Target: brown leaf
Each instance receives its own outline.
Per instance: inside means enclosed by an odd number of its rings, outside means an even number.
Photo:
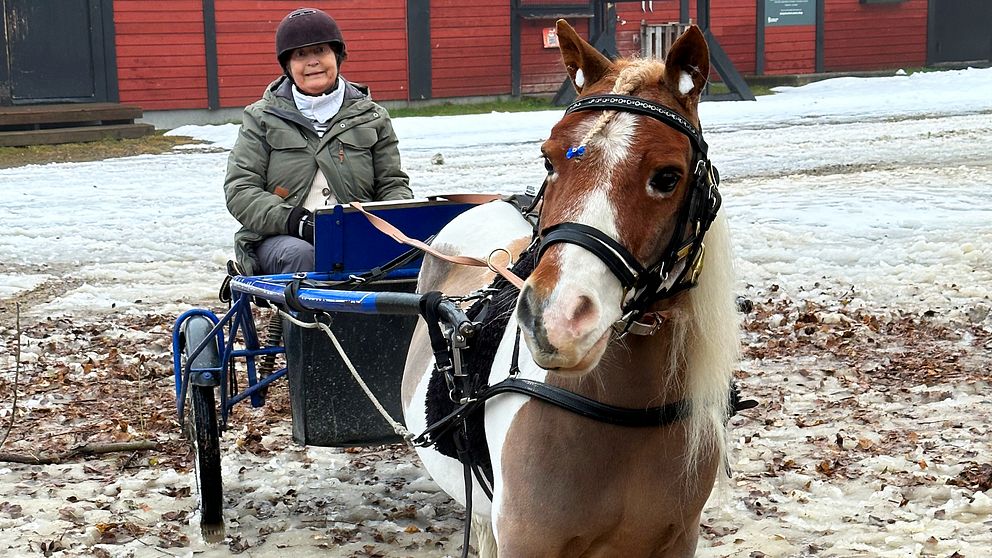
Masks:
[[[957,478],[948,480],[946,484],[972,489],[978,491],[986,491],[992,489],[992,464],[971,464],[959,474]],[[0,503],[0,512],[3,512],[3,507]]]
[[[64,508],[60,508],[58,514],[60,519],[74,524],[79,525],[82,520],[82,516],[79,511],[73,508],[68,507]]]
[[[6,502],[0,502],[0,515],[5,515],[11,519],[16,519],[23,516],[22,506],[10,503],[5,501]]]

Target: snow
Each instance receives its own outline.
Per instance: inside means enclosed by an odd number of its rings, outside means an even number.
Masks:
[[[22,275],[16,274],[12,275],[4,274],[0,274],[0,298],[10,297],[15,294],[22,291],[28,291],[36,288],[52,277],[46,274],[28,275]]]
[[[712,159],[721,172],[725,208],[734,234],[742,294],[780,297],[823,305],[819,323],[842,326],[851,320],[835,307],[914,315],[930,312],[949,322],[991,326],[992,275],[992,69],[971,69],[871,78],[836,78],[798,87],[781,87],[754,102],[706,102],[699,108]],[[167,155],[129,157],[98,162],[34,165],[0,170],[0,301],[52,285],[52,298],[24,310],[29,317],[173,314],[214,301],[238,225],[225,209],[222,187],[228,152],[237,136],[237,125],[184,126],[169,133],[205,140],[208,146],[184,146]],[[734,556],[751,548],[772,555],[886,556],[983,555],[991,546],[992,499],[981,491],[965,497],[958,488],[925,481],[924,476],[956,476],[963,467],[958,457],[935,463],[919,443],[903,454],[865,457],[859,464],[876,475],[833,482],[799,467],[763,477],[771,459],[787,459],[798,435],[794,425],[769,412],[764,431],[735,440],[732,467],[747,480],[729,480],[703,515],[721,545],[701,543],[700,556]],[[402,531],[400,524],[378,518],[373,499],[414,506],[413,516],[424,525],[439,521],[459,529],[450,502],[412,461],[386,460],[357,470],[344,453],[320,448],[283,449],[268,457],[226,453],[223,461],[225,489],[257,506],[236,519],[248,531],[275,516],[272,538],[252,556],[278,556],[282,545],[320,550],[315,534],[292,520],[302,509],[342,522],[375,522],[381,531]],[[538,148],[562,113],[555,111],[393,119],[404,163],[416,195],[461,192],[519,192],[542,181],[545,172]],[[744,362],[743,369],[782,394],[780,403],[794,412],[817,414],[822,396],[851,397],[878,422],[878,431],[844,432],[850,444],[880,444],[885,430],[920,427],[919,422],[884,393],[852,394],[843,368],[827,355],[809,360]],[[934,388],[908,385],[920,415],[951,423],[989,418],[988,384]],[[105,509],[152,487],[194,482],[188,475],[145,468],[110,487],[67,475],[99,508],[86,512],[91,525],[108,517]],[[986,435],[980,447],[961,429],[947,427],[940,443],[986,460],[992,452]],[[9,482],[28,496],[14,498],[29,516],[42,513],[41,484],[21,476]],[[58,537],[56,526],[20,522],[0,516],[0,527]],[[175,499],[155,490],[136,515],[176,508]],[[225,556],[229,552],[204,544],[189,528],[194,547],[171,555]],[[837,430],[828,423],[803,429],[798,439],[834,439]],[[895,472],[920,480],[919,485],[895,486],[880,479]],[[771,328],[791,328],[794,317],[781,313],[767,321]],[[39,358],[40,339],[25,347],[24,362]],[[79,474],[73,467],[48,466],[43,475]],[[749,520],[757,502],[772,514],[765,520]],[[389,480],[404,482],[409,494],[389,494]],[[21,404],[44,409],[57,402],[35,398]],[[354,481],[369,473],[378,479],[376,486]],[[276,426],[271,437],[288,439],[285,426]],[[229,432],[223,441],[228,446],[245,433]],[[3,357],[0,368],[13,370],[12,356]],[[815,384],[805,374],[811,370],[825,375]],[[132,546],[142,557],[162,554]],[[287,487],[296,487],[292,503],[286,501]],[[439,152],[445,164],[431,163]]]
[[[969,69],[876,78],[836,78],[798,87],[782,87],[754,102],[703,103],[700,110],[713,160],[722,173],[727,211],[737,235],[743,275],[750,284],[774,281],[793,291],[808,286],[810,269],[881,297],[904,299],[911,295],[921,307],[947,299],[946,285],[969,286],[969,296],[985,297],[990,280],[989,267],[976,265],[988,260],[990,205],[982,203],[991,172],[988,165],[992,69]],[[238,224],[225,210],[222,188],[227,152],[183,149],[163,156],[138,156],[99,162],[36,165],[0,170],[5,193],[0,201],[0,261],[8,262],[0,281],[4,296],[35,286],[29,276],[69,273],[83,283],[37,311],[49,314],[108,312],[155,307],[174,310],[211,296],[221,277]],[[538,147],[562,113],[553,111],[394,119],[404,163],[416,195],[458,192],[520,192],[544,177]],[[185,126],[170,132],[198,138],[221,150],[234,145],[237,125]],[[430,163],[436,152],[444,155],[444,165]]]

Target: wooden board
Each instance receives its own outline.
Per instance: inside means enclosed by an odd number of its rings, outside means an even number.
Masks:
[[[142,116],[143,112],[140,107],[113,103],[78,103],[76,104],[56,104],[21,106],[0,106],[0,130],[33,125],[84,122],[121,121],[131,121]]]
[[[8,147],[47,144],[53,144],[96,141],[111,138],[119,139],[124,138],[136,138],[154,133],[154,126],[147,124],[120,124],[121,125],[73,127],[36,130],[0,132],[0,147]]]

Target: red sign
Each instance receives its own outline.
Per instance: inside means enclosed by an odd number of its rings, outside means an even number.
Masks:
[[[555,28],[543,28],[543,42],[544,48],[556,48],[559,46],[558,39]]]

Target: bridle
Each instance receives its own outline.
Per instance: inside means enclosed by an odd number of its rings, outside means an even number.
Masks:
[[[626,294],[622,303],[622,319],[614,326],[622,334],[632,331],[639,333],[652,333],[656,326],[645,329],[639,321],[656,302],[669,298],[696,285],[702,267],[705,248],[703,238],[721,207],[718,173],[707,156],[708,147],[699,130],[683,116],[661,104],[641,98],[617,94],[586,96],[566,108],[565,114],[591,110],[613,110],[648,116],[665,124],[688,137],[693,150],[693,175],[672,237],[658,259],[645,267],[621,244],[598,229],[577,222],[564,222],[539,230],[539,258],[550,246],[560,243],[574,244],[586,249],[602,261],[621,283]],[[577,151],[584,154],[584,146],[579,146]]]

